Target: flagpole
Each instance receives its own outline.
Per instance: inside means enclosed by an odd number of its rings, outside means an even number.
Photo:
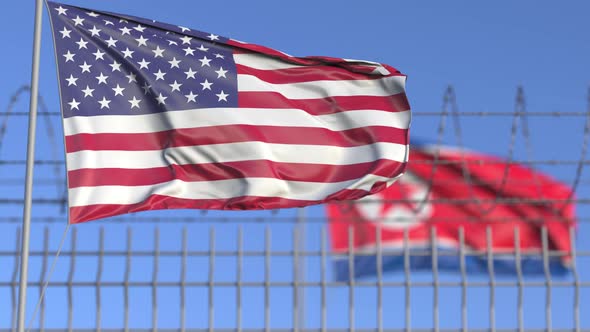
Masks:
[[[17,329],[18,332],[25,332],[25,326],[26,302],[29,252],[30,228],[30,224],[32,201],[33,170],[35,154],[35,142],[37,113],[38,93],[39,71],[41,40],[42,16],[42,10],[43,0],[36,0],[32,64],[29,117],[27,152],[25,187],[25,193],[23,213],[23,223],[20,271],[19,294],[18,320]]]

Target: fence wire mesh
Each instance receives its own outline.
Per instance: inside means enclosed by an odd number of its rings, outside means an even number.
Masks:
[[[376,276],[357,278],[351,273],[348,281],[338,281],[334,276],[332,261],[341,257],[354,266],[356,253],[352,247],[345,253],[330,252],[330,237],[323,206],[300,209],[246,212],[194,211],[158,211],[133,214],[71,227],[52,274],[52,267],[66,223],[64,166],[59,135],[59,113],[39,104],[46,135],[41,139],[36,168],[27,320],[32,317],[44,283],[48,288],[31,325],[34,331],[408,331],[590,331],[590,248],[584,238],[590,234],[589,179],[584,177],[590,122],[590,111],[528,112],[523,89],[518,88],[513,112],[459,112],[453,88],[444,93],[442,110],[438,112],[414,112],[415,122],[421,119],[436,130],[435,144],[453,141],[458,147],[484,127],[490,117],[500,117],[508,136],[508,146],[500,149],[509,162],[523,164],[546,171],[573,188],[575,195],[566,199],[577,204],[578,225],[569,229],[572,245],[569,253],[550,249],[546,227],[541,230],[543,273],[537,277],[523,274],[520,262],[529,255],[538,254],[520,250],[518,228],[514,229],[516,251],[504,254],[515,257],[515,276],[499,276],[494,271],[493,259],[499,255],[491,249],[493,233],[486,229],[486,250],[473,250],[464,245],[465,234],[461,230],[459,251],[438,251],[438,234],[432,229],[429,244],[420,250],[409,250],[407,232],[400,250],[378,250],[377,266],[389,255],[401,256],[402,266],[398,270],[377,269]],[[24,87],[16,91],[0,121],[0,331],[14,331],[16,321],[24,161],[21,152],[25,113],[16,111],[21,96],[29,91]],[[556,134],[575,138],[566,149],[553,155],[540,153],[544,159],[533,159],[533,153],[543,149],[544,140],[533,140],[534,128],[547,125],[548,120]],[[569,273],[564,276],[552,275],[549,260],[566,254],[572,257]],[[498,198],[477,202],[483,210],[496,204],[551,203],[539,197],[528,201]],[[468,274],[465,261],[470,257],[478,257],[488,262],[488,274]],[[454,272],[439,269],[439,260],[446,255],[458,256],[460,264]],[[431,260],[431,269],[417,271],[411,264],[412,256],[424,256]],[[462,205],[473,200],[439,199],[439,203]],[[507,180],[505,176],[494,180],[501,184]],[[350,229],[349,240],[356,235]],[[392,203],[409,203],[404,199]]]

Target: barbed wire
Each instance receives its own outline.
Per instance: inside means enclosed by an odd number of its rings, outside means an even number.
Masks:
[[[481,215],[487,215],[500,204],[512,205],[521,203],[549,205],[560,204],[563,208],[570,203],[589,204],[588,199],[579,197],[574,198],[574,194],[580,185],[590,183],[582,178],[584,167],[590,163],[586,158],[590,133],[590,88],[588,89],[587,106],[586,112],[531,112],[527,109],[523,86],[517,87],[513,112],[465,112],[459,110],[456,93],[453,86],[449,85],[444,92],[441,112],[412,112],[418,116],[435,116],[439,117],[435,146],[442,146],[445,134],[451,129],[460,152],[460,160],[440,160],[439,149],[435,149],[433,160],[412,160],[414,164],[431,164],[433,169],[426,181],[427,193],[421,200],[410,199],[405,197],[399,200],[384,200],[389,203],[416,203],[411,207],[417,214],[428,204],[475,204]],[[580,157],[576,159],[533,159],[533,147],[528,120],[530,116],[563,117],[569,116],[578,117],[585,116],[582,141],[580,145]],[[571,182],[571,195],[564,200],[544,199],[536,176],[530,181],[517,182],[511,179],[511,185],[534,183],[539,197],[535,199],[504,198],[504,190],[507,184],[510,166],[517,164],[531,167],[538,166],[576,166]],[[462,126],[459,118],[464,116],[508,116],[512,118],[506,157],[502,159],[492,159],[468,160],[465,157]],[[55,132],[49,118],[53,116],[60,116],[59,112],[49,111],[40,95],[40,110],[38,114],[43,115],[46,123],[45,129],[52,152],[52,159],[35,159],[35,165],[53,167],[54,179],[39,179],[36,185],[49,186],[54,185],[57,190],[56,198],[35,198],[33,203],[45,205],[59,205],[63,215],[67,201],[66,182],[61,173],[65,162],[56,152],[61,149],[55,138]],[[442,198],[432,199],[429,194],[432,190],[437,166],[454,165],[461,168],[462,180],[443,182],[446,186],[452,186],[456,183],[468,184],[469,199],[448,199]],[[10,116],[27,116],[28,113],[14,111],[20,95],[30,92],[29,86],[23,85],[11,97],[0,126],[0,153]],[[503,165],[502,176],[496,179],[479,180],[471,175],[467,165],[492,165],[494,164]],[[495,191],[495,199],[480,200],[472,191],[477,185],[495,184],[499,189]],[[522,134],[525,147],[526,158],[521,159],[514,158],[518,133]],[[0,167],[25,165],[25,160],[0,159]],[[0,205],[18,205],[23,203],[22,199],[7,197],[0,197]],[[22,181],[14,178],[0,179],[0,186],[15,185]],[[363,199],[364,203],[371,204],[377,200]],[[483,208],[486,202],[491,204]],[[557,216],[560,211],[554,211]]]
[[[587,117],[589,112],[587,111],[552,111],[550,112],[528,112],[528,116],[543,117]],[[506,117],[512,117],[515,115],[521,115],[523,114],[512,112],[490,111],[461,111],[457,114],[461,116],[472,117],[499,116]],[[427,117],[440,117],[441,113],[439,112],[417,111],[412,111],[412,116]],[[38,115],[46,115],[58,117],[62,114],[59,112],[53,111],[37,112]],[[14,116],[20,116],[24,117],[28,116],[28,113],[22,112],[16,112],[11,114]]]
[[[551,159],[527,160],[513,159],[510,164],[516,164],[533,166],[538,165],[575,165],[577,166],[581,164],[582,166],[590,164],[590,160],[585,160],[581,161],[577,159]],[[426,160],[413,160],[412,164],[421,164],[454,165],[470,164],[483,165],[506,164],[506,161],[498,160],[485,160],[467,160],[463,161],[445,160],[434,161]],[[37,165],[65,165],[65,161],[61,160],[38,159],[33,162]],[[7,165],[26,165],[26,160],[16,160],[0,160],[0,166]]]
[[[214,216],[210,216],[210,212],[206,210],[198,210],[197,216],[177,217],[171,216],[151,217],[145,216],[123,217],[112,217],[104,220],[104,224],[151,223],[151,224],[164,223],[169,224],[214,223],[233,223],[237,224],[246,223],[246,224],[253,223],[265,224],[271,221],[277,224],[294,224],[298,222],[297,217],[287,217],[272,215],[272,212],[264,216],[239,216],[226,217]],[[526,217],[486,217],[487,223],[504,223],[522,221],[533,224],[544,224],[538,218]],[[433,216],[429,218],[434,222],[456,223],[475,222],[481,221],[479,217],[471,216],[450,217],[440,216]],[[52,224],[55,223],[67,223],[66,216],[40,216],[31,218],[31,222]],[[415,220],[409,217],[375,217],[372,221],[385,223],[398,222],[407,222]],[[344,216],[329,222],[331,223],[341,223],[348,224],[352,222],[360,222],[364,220],[354,216]],[[0,216],[0,222],[17,224],[22,222],[22,216]],[[326,218],[322,216],[310,216],[305,219],[305,223],[311,223],[326,224]],[[577,219],[580,223],[590,223],[590,216],[582,216]],[[555,222],[562,222],[558,220]]]
[[[56,133],[52,124],[47,106],[42,95],[38,95],[38,106],[41,112],[40,112],[44,120],[46,136],[49,142],[52,159],[56,161],[60,160],[59,148],[56,137]],[[10,97],[10,101],[4,113],[0,127],[0,154],[2,151],[2,144],[5,140],[4,138],[6,133],[9,117],[18,113],[13,113],[13,110],[19,99],[22,94],[31,92],[30,85],[23,85],[15,91],[15,93]],[[65,183],[60,182],[55,184],[56,191],[58,196],[65,196],[66,187]],[[58,166],[62,164],[54,163],[53,172],[55,178],[60,178],[62,169]],[[0,162],[2,162],[1,157]]]
[[[546,310],[550,317],[552,305],[551,292],[573,292],[572,310],[578,315],[572,320],[580,331],[580,288],[590,288],[590,281],[577,274],[576,261],[588,261],[590,250],[575,250],[575,227],[569,226],[572,250],[548,250],[546,224],[551,223],[532,216],[495,216],[489,213],[500,204],[514,206],[525,204],[548,206],[554,210],[571,203],[586,207],[590,204],[590,197],[570,196],[559,199],[544,198],[537,178],[525,180],[508,179],[510,165],[567,167],[567,176],[562,176],[561,181],[569,185],[573,193],[590,183],[590,179],[583,178],[584,167],[590,163],[586,156],[590,134],[590,88],[585,112],[532,112],[528,110],[523,87],[517,87],[513,112],[466,112],[459,109],[456,91],[449,85],[444,92],[441,110],[436,112],[413,112],[413,117],[433,117],[438,120],[435,145],[441,146],[449,133],[462,152],[466,136],[461,123],[461,117],[508,117],[511,123],[507,133],[506,159],[467,160],[463,152],[458,160],[443,160],[436,148],[433,160],[410,162],[431,165],[434,170],[425,182],[430,193],[434,181],[452,189],[456,183],[468,184],[472,193],[479,185],[493,185],[501,189],[488,199],[480,199],[473,193],[467,198],[422,198],[378,199],[369,197],[362,200],[362,204],[411,203],[416,214],[428,204],[475,205],[488,224],[518,222],[539,224],[543,241],[544,280],[523,278],[519,260],[539,255],[539,251],[521,249],[516,241],[514,253],[505,253],[514,257],[519,278],[495,280],[493,258],[503,258],[503,254],[492,251],[489,237],[485,250],[465,247],[464,236],[459,236],[458,252],[437,250],[435,235],[432,248],[420,248],[410,251],[404,231],[404,247],[378,250],[380,259],[391,256],[402,257],[405,280],[383,280],[381,270],[375,280],[334,281],[327,278],[326,255],[353,263],[353,256],[371,255],[363,252],[331,252],[327,250],[326,217],[320,214],[306,216],[305,221],[314,230],[320,229],[321,247],[297,247],[297,236],[299,218],[292,213],[275,210],[235,214],[195,209],[192,215],[149,216],[139,213],[110,218],[99,225],[98,243],[83,243],[84,237],[78,236],[77,229],[72,230],[70,247],[60,253],[68,262],[66,273],[46,285],[64,290],[63,299],[66,305],[68,330],[73,330],[74,302],[83,302],[80,289],[95,290],[94,305],[83,310],[95,310],[96,329],[100,331],[102,322],[107,315],[102,290],[108,288],[122,292],[120,312],[124,312],[124,327],[128,327],[133,295],[131,288],[147,288],[151,296],[152,331],[157,328],[158,307],[164,305],[158,290],[179,291],[179,324],[185,329],[185,311],[196,312],[186,291],[189,287],[207,289],[209,318],[215,307],[225,309],[230,300],[218,299],[212,295],[220,288],[237,290],[236,302],[242,305],[242,288],[246,287],[264,290],[264,314],[270,316],[270,293],[283,288],[294,289],[292,303],[296,303],[297,288],[320,289],[322,294],[321,310],[326,310],[325,289],[348,291],[349,303],[354,304],[354,293],[363,288],[370,292],[376,290],[379,298],[384,287],[405,291],[406,317],[412,309],[410,302],[412,288],[432,289],[435,295],[432,314],[439,315],[439,288],[446,287],[458,290],[456,298],[461,298],[463,317],[467,317],[467,291],[476,288],[490,288],[490,324],[495,324],[496,289],[514,290],[519,322],[522,322],[523,290],[529,287],[543,287],[547,289]],[[572,117],[584,122],[578,157],[535,159],[529,121],[532,117],[559,118]],[[51,168],[53,176],[35,179],[35,186],[56,186],[56,197],[35,197],[34,205],[66,207],[67,199],[63,156],[54,152],[63,150],[49,119],[61,114],[50,110],[41,101],[39,113],[47,123],[45,130],[52,153],[49,158],[35,160],[35,165]],[[0,258],[7,262],[6,269],[13,268],[0,283],[0,288],[10,289],[9,306],[15,307],[20,243],[20,228],[15,225],[23,221],[21,217],[4,214],[0,218],[0,223],[10,224],[4,238],[14,248],[0,248]],[[29,253],[40,263],[39,277],[29,283],[31,287],[40,287],[45,284],[49,258],[58,252],[49,246],[50,230],[58,223],[67,224],[67,215],[44,216],[39,214],[32,218],[32,222],[45,223],[43,237]],[[105,246],[105,226],[124,224],[154,223],[153,242],[142,237],[142,246],[132,247],[132,227],[127,227],[127,239],[122,242],[123,250]],[[305,257],[316,262],[321,257],[321,278],[299,280],[295,277],[283,280],[271,278],[271,259],[288,260],[294,272]],[[488,258],[490,280],[466,278],[465,261],[468,257]],[[0,124],[0,153],[10,118],[29,116],[24,112],[15,112],[19,96],[30,91],[23,85],[13,96]],[[411,257],[432,258],[432,280],[410,280]],[[182,231],[178,249],[160,248],[159,226],[177,222],[176,229]],[[460,256],[460,279],[439,278],[437,261],[449,256]],[[572,278],[552,279],[548,262],[572,254]],[[292,231],[293,246],[271,247],[270,224],[286,224],[288,229],[281,229],[282,236]],[[210,227],[208,242],[199,249],[188,249],[187,227],[198,228],[203,239],[202,227]],[[500,176],[483,180],[470,174],[469,165],[503,165]],[[536,186],[536,196],[529,198],[504,197],[503,189],[509,185],[532,185]],[[236,279],[216,277],[216,259],[235,259]],[[214,228],[224,222],[235,231],[222,235],[227,239],[237,233],[232,249],[227,248],[227,243],[216,248]],[[264,226],[265,236],[258,239],[265,246],[243,246],[242,226],[258,230]],[[246,260],[263,262],[264,277],[243,278],[242,269]],[[430,216],[432,222],[462,223],[481,222],[481,216],[466,215],[461,217]],[[456,180],[435,179],[436,168],[445,165],[455,166],[462,175]],[[161,260],[173,260],[179,275],[177,279],[166,279],[159,276]],[[151,280],[149,271],[138,280],[132,277],[138,261],[152,260]],[[402,217],[378,217],[374,219],[377,225],[412,221],[412,216]],[[25,160],[2,158],[0,162],[0,169],[13,169],[26,164]],[[0,209],[13,205],[23,205],[22,198],[0,197]],[[5,189],[24,180],[13,176],[0,178],[0,188]],[[330,223],[350,223],[360,220],[351,213]],[[38,326],[45,326],[46,304],[42,301]],[[186,271],[196,264],[207,271],[191,274]],[[524,143],[525,156],[516,156],[517,144]],[[575,221],[590,224],[590,215],[580,215]],[[124,268],[123,274],[113,278],[115,267]],[[95,269],[95,278],[89,277],[88,265]],[[269,318],[265,316],[265,330],[270,330]],[[0,190],[0,196],[13,193],[9,190]],[[356,201],[339,203],[344,205],[361,204]],[[16,321],[16,310],[12,309],[12,322]],[[212,331],[212,328],[184,330]],[[140,231],[143,236],[150,231],[144,228]],[[277,264],[272,272],[285,267]],[[551,218],[558,222],[569,222],[559,218]],[[549,322],[552,331],[560,331]],[[351,304],[350,315],[354,317],[354,309]],[[9,324],[0,325],[0,332]],[[378,225],[378,232],[385,228]],[[52,194],[45,190],[42,195]]]

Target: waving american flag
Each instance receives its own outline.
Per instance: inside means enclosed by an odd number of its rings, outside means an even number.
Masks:
[[[383,190],[402,174],[407,161],[410,112],[405,93],[405,76],[390,66],[373,62],[323,57],[293,57],[272,49],[182,27],[124,15],[109,13],[49,2],[58,68],[67,159],[70,223],[76,223],[135,211],[178,208],[219,209],[268,209],[298,207],[334,200],[354,199]]]

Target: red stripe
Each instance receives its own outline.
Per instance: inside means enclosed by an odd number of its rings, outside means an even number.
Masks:
[[[109,133],[93,134],[79,134],[66,136],[66,147],[67,153],[85,150],[118,150],[133,151],[156,150],[172,147],[191,146],[243,142],[256,141],[261,142],[283,144],[322,145],[346,147],[362,146],[376,142],[388,142],[402,144],[407,144],[408,130],[378,126],[358,128],[336,132],[323,128],[285,127],[240,125],[227,125],[210,127],[178,129],[152,133],[114,134]]]
[[[384,159],[378,161],[348,165],[331,165],[275,162],[267,160],[255,160],[219,163],[176,165],[175,164],[165,167],[142,169],[124,169],[116,168],[94,169],[83,169],[68,171],[68,182],[69,188],[112,185],[131,186],[149,185],[167,182],[177,179],[188,182],[221,180],[252,177],[253,178],[274,178],[289,181],[299,181],[325,183],[329,183],[353,180],[360,178],[368,174],[372,174],[391,178],[404,171],[405,163]]]
[[[402,93],[389,96],[337,96],[315,99],[289,99],[279,93],[273,92],[239,92],[239,108],[252,108],[279,109],[288,108],[301,109],[312,115],[322,115],[354,110],[379,110],[393,112],[400,112],[410,110],[410,106],[408,101],[406,95]]]
[[[352,190],[345,189],[328,196],[325,199],[316,201],[287,199],[274,197],[245,196],[228,199],[203,199],[199,200],[189,199],[183,199],[166,196],[156,195],[152,195],[148,197],[141,203],[125,205],[110,204],[81,206],[77,207],[70,207],[69,211],[70,223],[75,224],[102,218],[105,218],[127,213],[151,210],[174,209],[204,209],[227,210],[254,210],[288,208],[302,207],[312,205],[324,203],[330,201],[357,199],[384,189],[385,183],[377,182],[373,186],[370,191],[360,190],[356,189]]]
[[[304,66],[297,68],[290,68],[269,70],[265,70],[253,68],[244,65],[236,64],[238,74],[252,75],[268,83],[281,84],[296,83],[312,81],[327,81],[350,80],[372,80],[384,78],[382,76],[370,75],[354,72],[341,67],[321,65],[313,66]]]

